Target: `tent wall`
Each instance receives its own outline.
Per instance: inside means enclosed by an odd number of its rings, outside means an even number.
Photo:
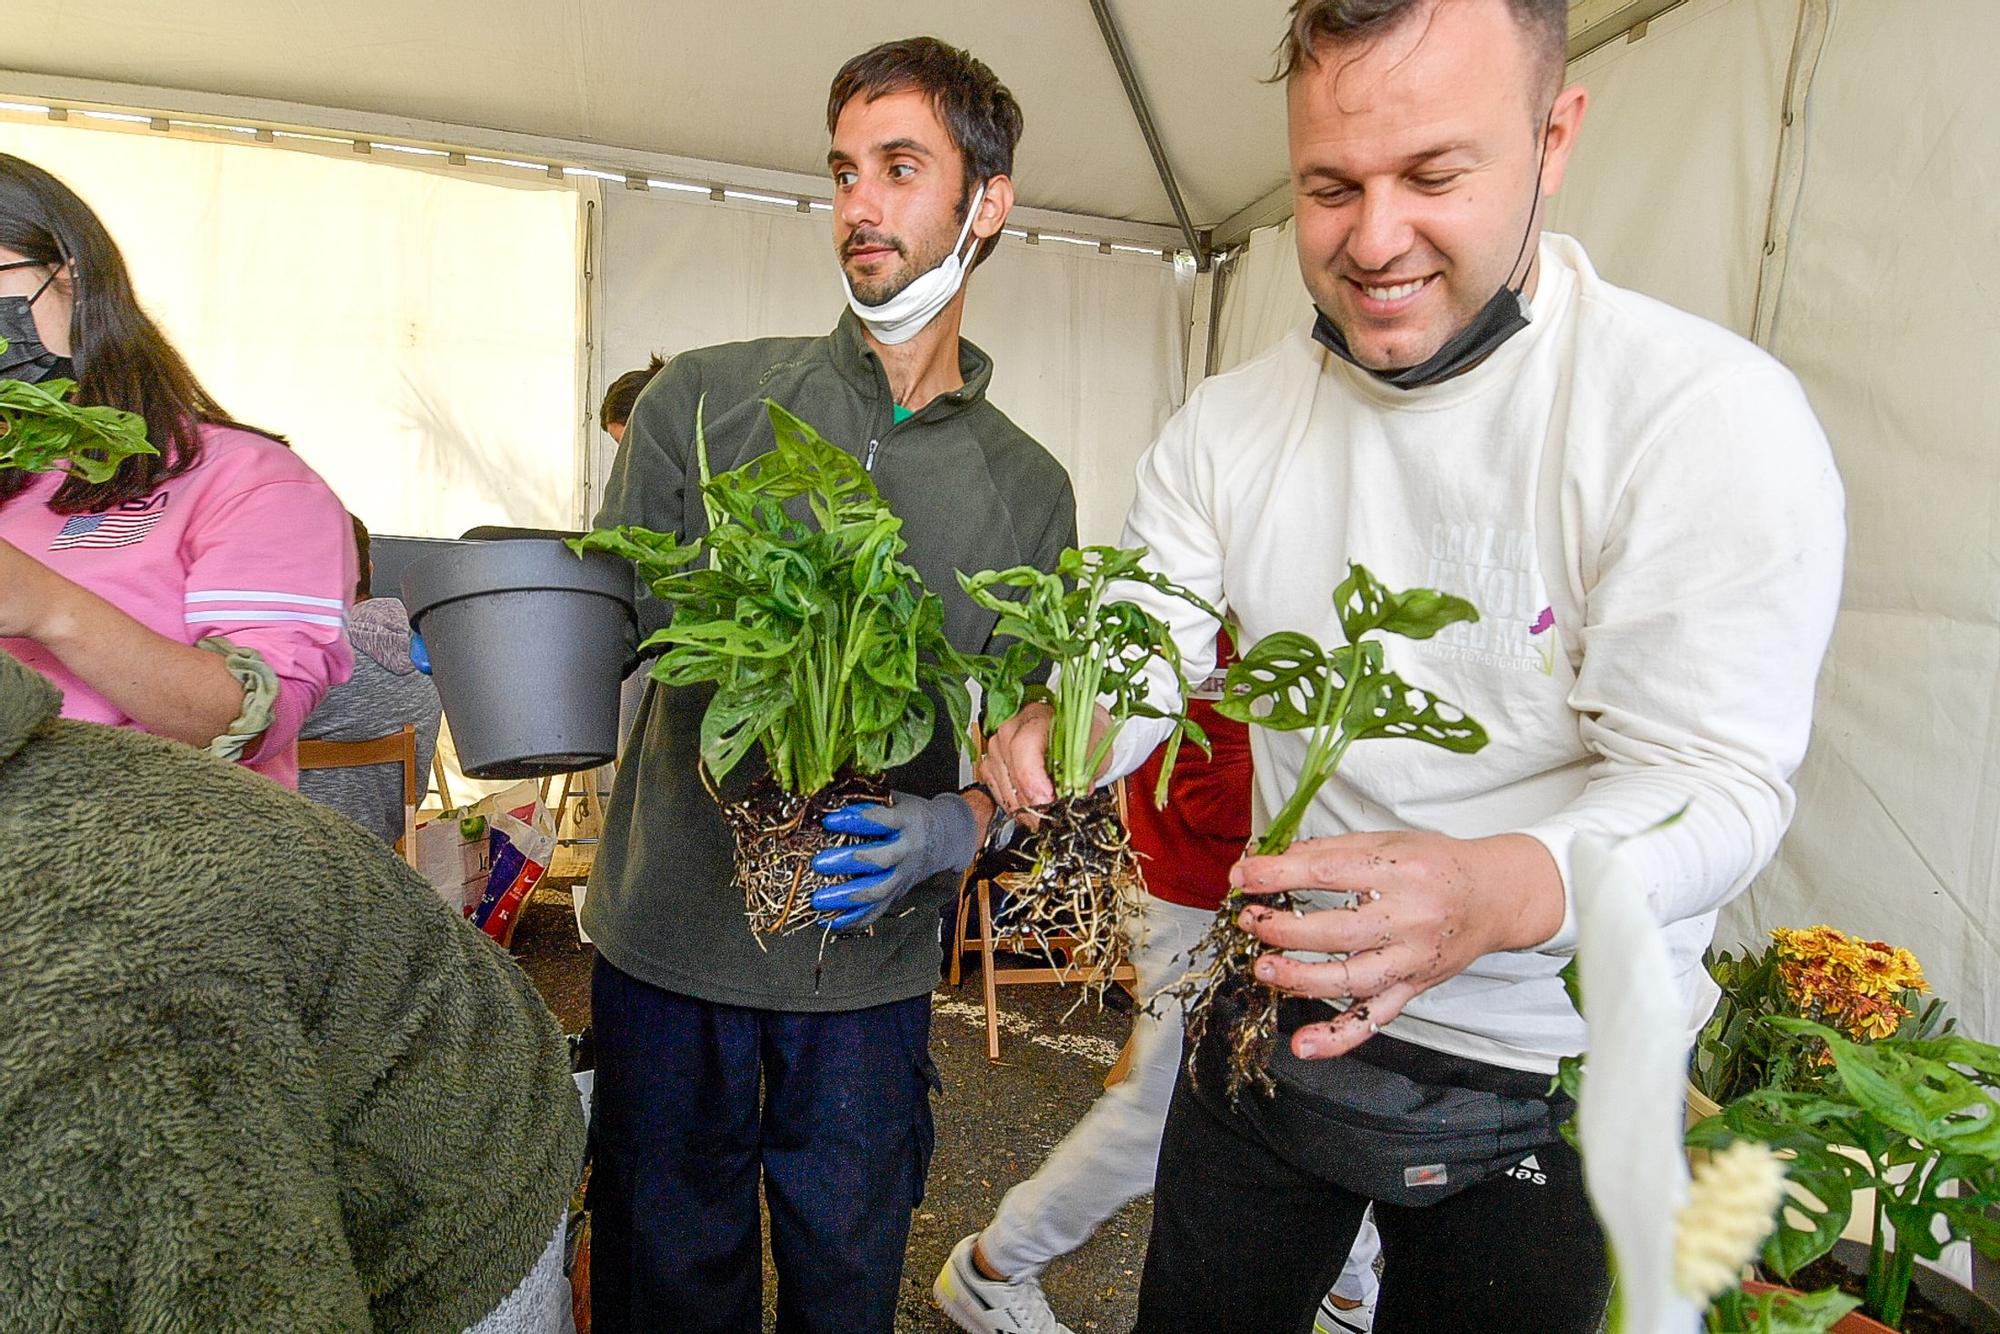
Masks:
[[[658,350],[671,353],[723,340],[825,332],[842,306],[825,204],[803,211],[736,192],[717,203],[704,190],[627,190],[591,171],[447,167],[442,154],[354,153],[348,141],[280,133],[278,149],[191,120],[188,134],[147,132],[143,116],[58,125],[25,116],[0,114],[0,151],[17,152],[71,182],[102,213],[125,249],[143,298],[217,395],[239,415],[284,433],[374,530],[450,536],[481,522],[570,528],[589,520],[612,452],[593,419],[606,380]],[[973,278],[965,333],[995,356],[994,401],[1071,469],[1086,539],[1114,541],[1122,523],[1137,455],[1181,399],[1193,266],[1137,241],[1079,241],[1072,232],[1042,232],[1036,245],[1015,228]],[[1028,225],[1089,220],[1026,210]],[[1114,238],[1133,224],[1105,223]]]
[[[1752,941],[1773,925],[1823,923],[1911,947],[1971,1034],[2000,1038],[2000,978],[1993,972],[2000,868],[2000,381],[1991,372],[2000,343],[2000,158],[1993,149],[2000,99],[1986,56],[2000,48],[2000,9],[1986,0],[1693,0],[1654,21],[1641,41],[1606,46],[1571,67],[1593,101],[1552,226],[1580,237],[1605,275],[1758,338],[1799,375],[1831,440],[1848,489],[1850,544],[1844,602],[1820,688],[1814,742],[1798,779],[1799,813],[1775,863],[1723,917],[1720,941]],[[1309,314],[1287,233],[1274,227],[1253,237],[1224,284],[1218,364],[1237,365]]]
[[[1084,541],[1116,541],[1129,505],[1136,458],[1182,398],[1184,344],[1193,286],[1192,266],[1048,241],[1032,246],[1009,239],[970,277],[964,334],[994,357],[992,400],[1066,465],[1075,484]],[[599,388],[621,372],[644,364],[650,352],[670,354],[719,342],[767,336],[824,333],[838,317],[845,300],[832,252],[829,214],[717,203],[689,196],[612,189],[602,199],[599,362],[594,381]],[[611,460],[610,441],[599,436],[594,474],[601,479]]]
[[[1833,440],[1849,491],[1850,555],[1843,606],[1823,684],[1815,743],[1800,781],[1800,814],[1779,862],[1731,921],[1741,929],[1819,918],[1912,947],[1975,1037],[2000,1040],[2000,972],[1994,968],[2000,896],[2000,404],[2000,319],[1992,302],[2000,287],[2000,85],[1992,79],[1991,54],[2000,50],[2000,8],[1985,0],[1842,0],[1833,13],[1806,118],[1805,168],[1771,348],[1801,376]]]
[[[1221,309],[1217,322],[1214,364],[1217,371],[1227,371],[1254,357],[1293,330],[1307,326],[1312,316],[1312,301],[1301,281],[1292,223],[1288,218],[1284,223],[1255,231],[1227,266],[1221,285]]]
[[[575,507],[579,378],[581,214],[576,193],[560,187],[385,168],[377,162],[167,136],[0,121],[0,148],[49,169],[96,209],[124,253],[141,299],[223,406],[240,419],[285,435],[372,529],[452,536],[477,523],[567,525]]]

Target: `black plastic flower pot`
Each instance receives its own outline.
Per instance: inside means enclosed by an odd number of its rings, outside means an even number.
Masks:
[[[557,540],[508,540],[460,544],[415,562],[405,573],[401,592],[412,622],[422,636],[463,771],[474,778],[532,778],[596,767],[616,758],[620,675],[629,657],[634,579],[630,564],[598,552],[580,558]]]

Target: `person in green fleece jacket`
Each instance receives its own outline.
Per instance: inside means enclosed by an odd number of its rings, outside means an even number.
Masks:
[[[42,677],[0,652],[0,1144],[0,1319],[11,1330],[542,1330],[567,1328],[559,1230],[582,1159],[584,1128],[561,1031],[519,968],[380,844],[344,818],[189,747],[134,731],[58,719],[59,693]]]

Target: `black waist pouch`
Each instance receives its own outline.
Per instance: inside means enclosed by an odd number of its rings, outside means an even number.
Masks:
[[[1443,1054],[1379,1034],[1345,1057],[1307,1062],[1289,1052],[1288,1036],[1303,1024],[1325,1019],[1326,1009],[1288,1000],[1281,1006],[1279,1040],[1270,1067],[1279,1088],[1273,1096],[1248,1087],[1232,1109],[1227,1093],[1226,1019],[1234,1019],[1227,1000],[1218,997],[1218,1009],[1195,1056],[1196,1093],[1210,1108],[1261,1140],[1284,1161],[1356,1194],[1391,1205],[1423,1207],[1517,1165],[1531,1151],[1559,1140],[1559,1126],[1574,1112],[1573,1099],[1546,1096],[1552,1078]]]

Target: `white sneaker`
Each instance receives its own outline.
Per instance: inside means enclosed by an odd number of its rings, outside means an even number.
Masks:
[[[1343,1309],[1335,1305],[1330,1292],[1322,1301],[1313,1328],[1315,1334],[1368,1334],[1372,1331],[1376,1304],[1372,1294],[1358,1306],[1351,1309]]]
[[[1027,1275],[1004,1281],[989,1280],[978,1271],[971,1257],[978,1234],[963,1238],[953,1249],[932,1286],[933,1302],[962,1329],[972,1334],[1074,1334],[1070,1329],[1057,1321],[1035,1276]]]

